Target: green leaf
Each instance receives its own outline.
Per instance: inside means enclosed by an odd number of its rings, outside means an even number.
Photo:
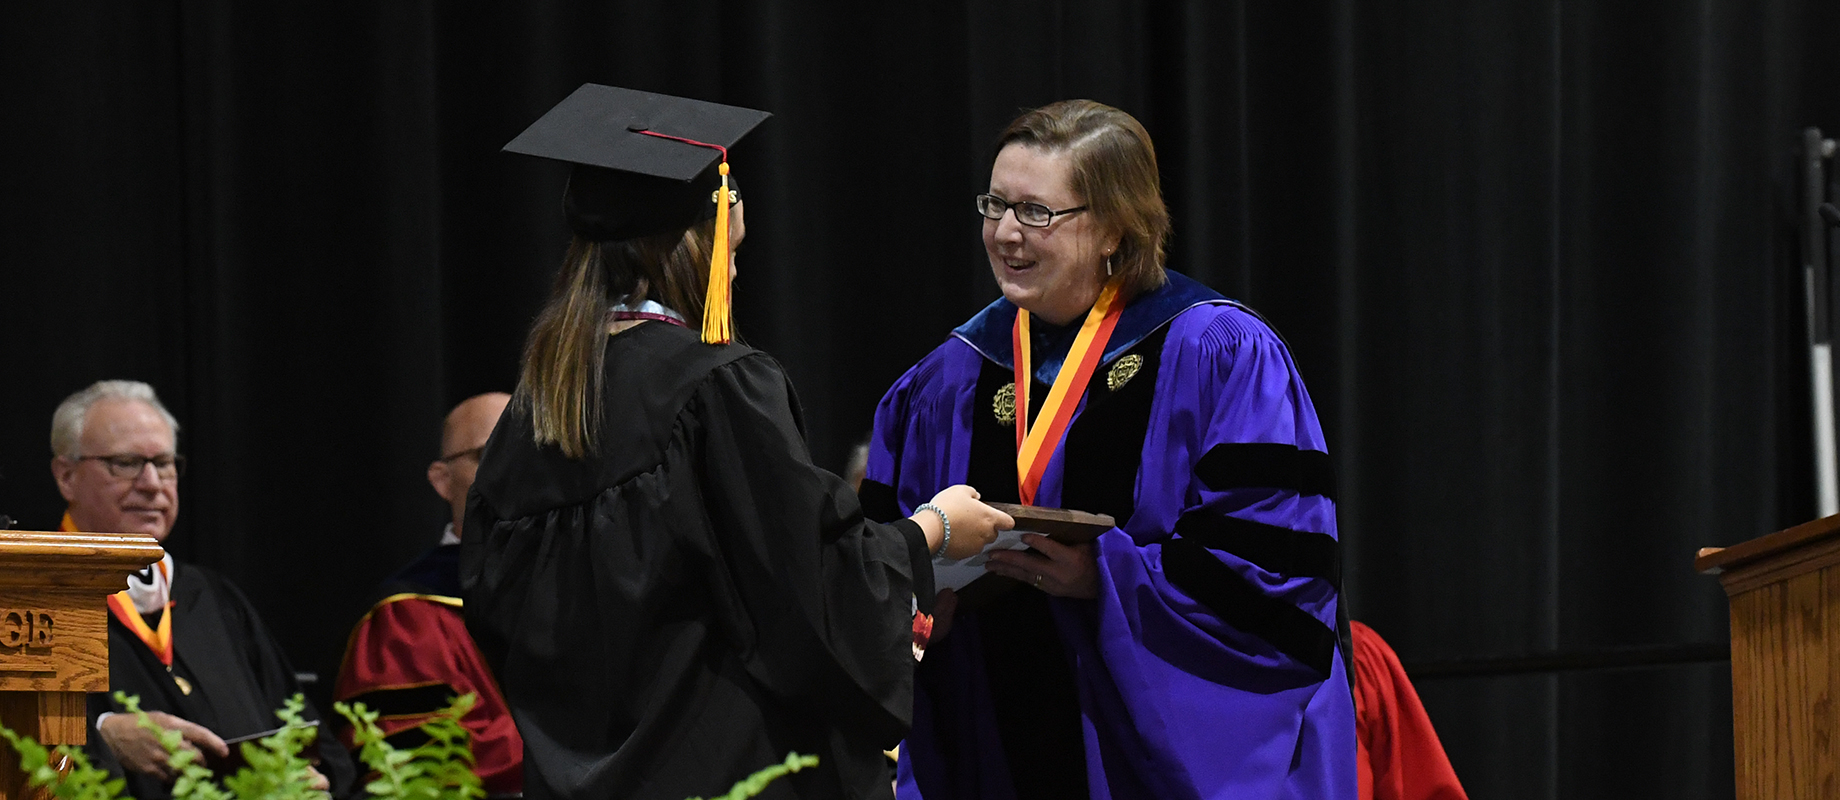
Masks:
[[[742,800],[753,797],[761,793],[769,783],[787,774],[818,765],[819,761],[818,756],[803,756],[793,752],[788,754],[784,762],[764,768],[734,785],[729,792],[711,800]],[[704,800],[700,797],[689,800]]]

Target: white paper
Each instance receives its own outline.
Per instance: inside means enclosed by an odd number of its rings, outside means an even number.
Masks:
[[[1021,550],[1029,548],[1021,539],[1022,534],[1031,532],[1018,528],[1000,532],[997,539],[978,553],[961,560],[936,562],[934,566],[935,584],[937,589],[950,588],[956,590],[987,574],[985,567],[991,553],[998,550]]]

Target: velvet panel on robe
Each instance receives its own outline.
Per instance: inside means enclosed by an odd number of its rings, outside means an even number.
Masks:
[[[866,522],[854,493],[840,478],[811,465],[792,388],[776,361],[744,346],[704,346],[693,331],[650,322],[611,337],[606,348],[599,455],[576,461],[534,441],[528,410],[514,401],[487,446],[470,498],[463,536],[461,573],[468,626],[497,675],[526,744],[525,783],[527,797],[666,798],[710,796],[794,751],[819,756],[821,765],[773,782],[763,798],[888,797],[891,776],[882,752],[906,735],[912,707],[912,610],[918,597],[930,608],[933,579],[923,534],[913,521]]]
[[[489,795],[508,795],[522,792],[523,743],[496,682],[465,627],[458,587],[458,544],[434,548],[386,582],[384,595],[352,630],[333,695],[338,701],[359,702],[383,715],[378,721],[389,742],[400,749],[415,747],[428,739],[417,727],[448,706],[455,697],[475,693],[475,705],[461,720],[470,735],[476,771]],[[350,726],[339,724],[340,737],[350,745]]]
[[[1412,684],[1392,648],[1369,627],[1355,620],[1351,625],[1354,645],[1355,697],[1358,719],[1360,800],[1468,800]]]
[[[233,584],[209,569],[184,562],[175,562],[172,587],[173,672],[125,625],[111,615],[109,620],[110,692],[89,695],[88,712],[91,735],[85,749],[95,763],[121,775],[122,768],[94,730],[99,714],[125,710],[111,700],[113,690],[138,696],[143,711],[162,711],[200,724],[227,740],[280,727],[275,711],[301,690],[292,667],[244,595]],[[361,789],[352,760],[310,701],[302,715],[321,722],[319,733],[320,771],[328,777],[336,797],[354,796]],[[130,773],[126,789],[130,796],[147,800],[170,797],[170,787],[154,779]],[[193,686],[193,693],[184,695],[171,676],[183,677]]]
[[[1332,473],[1314,410],[1283,341],[1256,315],[1174,272],[1167,285],[1130,302],[1038,491],[1036,504],[1110,513],[1122,522],[1095,545],[1100,584],[1097,600],[1054,599],[1020,585],[1008,595],[1010,611],[986,610],[959,615],[949,636],[931,647],[917,682],[914,730],[902,752],[900,794],[931,799],[1031,797],[1083,792],[1094,798],[1354,798],[1356,791],[1354,708],[1336,633],[1339,574]],[[970,480],[989,500],[1015,497],[1014,431],[997,421],[994,396],[1011,378],[1009,331],[1016,307],[999,299],[897,381],[878,409],[863,498],[872,519],[903,515],[944,486]],[[1069,332],[1037,339],[1033,397],[1045,396],[1064,359]],[[1065,674],[1065,695],[1018,702],[1040,675]],[[1046,637],[1006,619],[1032,603],[1044,608]],[[1018,661],[1017,633],[1034,641]]]

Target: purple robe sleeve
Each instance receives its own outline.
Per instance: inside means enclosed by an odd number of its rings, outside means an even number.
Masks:
[[[1230,305],[1191,310],[1172,322],[1138,481],[1138,509],[1126,527],[1100,539],[1101,586],[1092,646],[1110,684],[1084,687],[1104,701],[1092,704],[1097,728],[1132,732],[1118,737],[1157,797],[1352,797],[1355,790],[1353,707],[1341,659],[1335,652],[1335,517],[1325,444],[1312,405],[1285,346],[1263,322]]]
[[[961,411],[970,407],[981,361],[974,351],[953,339],[904,373],[878,405],[862,491],[864,512],[869,518],[884,522],[911,515],[915,507],[929,500],[940,490],[963,482],[971,435],[969,416]]]

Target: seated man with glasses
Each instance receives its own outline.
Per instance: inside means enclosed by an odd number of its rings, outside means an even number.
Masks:
[[[109,599],[110,689],[136,695],[155,723],[183,735],[183,747],[219,757],[229,754],[225,740],[274,729],[279,724],[273,712],[300,689],[293,669],[245,596],[225,578],[201,566],[175,560],[169,550],[163,560],[128,578],[126,589]],[[146,383],[103,380],[68,397],[54,412],[51,435],[53,477],[68,505],[61,531],[145,533],[165,544],[177,517],[183,461],[176,451],[178,424]],[[88,717],[94,730],[86,749],[94,762],[126,777],[128,794],[137,798],[166,798],[175,776],[157,739],[114,703],[110,694],[91,694]],[[318,783],[342,797],[355,787],[355,767],[322,725]],[[309,703],[305,716],[320,718]]]
[[[443,424],[440,455],[428,468],[428,480],[447,505],[452,516],[437,546],[384,582],[371,609],[353,630],[333,695],[340,700],[361,702],[385,715],[379,722],[391,743],[399,748],[414,747],[428,738],[416,728],[458,695],[476,693],[476,705],[462,720],[472,736],[475,771],[491,796],[517,795],[523,789],[523,743],[496,682],[464,623],[459,584],[459,544],[467,497],[485,445],[511,397],[501,392],[472,397],[453,408]]]

